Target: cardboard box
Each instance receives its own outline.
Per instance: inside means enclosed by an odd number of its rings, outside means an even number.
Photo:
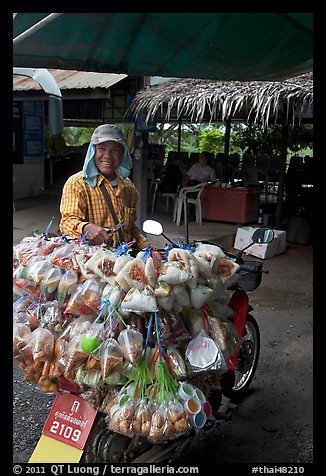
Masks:
[[[266,259],[280,254],[286,251],[286,232],[281,230],[274,230],[274,238],[271,243],[263,244],[254,244],[243,253],[245,253],[262,259]],[[241,227],[237,229],[234,245],[234,249],[240,250],[244,248],[252,242],[251,239],[252,235],[257,228],[248,226],[249,227]]]

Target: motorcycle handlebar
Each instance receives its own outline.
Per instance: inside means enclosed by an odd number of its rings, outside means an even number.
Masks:
[[[243,263],[244,264],[240,264],[240,266],[239,270],[242,271],[259,274],[263,273],[268,274],[268,271],[262,269],[262,263],[253,264]]]

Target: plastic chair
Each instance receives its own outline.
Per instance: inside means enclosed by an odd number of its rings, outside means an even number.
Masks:
[[[162,177],[157,179],[154,185],[154,191],[152,205],[152,213],[154,213],[157,197],[166,197],[166,208],[169,212],[169,198],[171,198],[173,206],[178,194],[178,189],[183,179],[183,174],[179,164],[175,163],[170,163],[172,164],[167,165]]]
[[[182,187],[179,192],[178,196],[175,202],[173,219],[179,227],[180,226],[182,210],[184,210],[185,215],[185,207],[186,203],[195,205],[196,217],[196,222],[200,225],[202,225],[202,218],[201,195],[204,188],[207,184],[207,182],[204,182],[197,185],[188,187]],[[187,194],[197,192],[198,192],[196,197],[188,197]]]

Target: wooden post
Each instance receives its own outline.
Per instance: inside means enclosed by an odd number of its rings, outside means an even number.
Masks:
[[[133,161],[133,182],[137,189],[139,194],[139,199],[137,203],[136,210],[137,217],[136,224],[137,226],[141,227],[141,225],[146,218],[147,214],[147,184],[148,152],[148,132],[135,133]]]
[[[228,163],[229,153],[230,143],[231,123],[231,119],[227,118],[225,122],[226,129],[225,130],[225,136],[224,155],[222,165],[222,182],[224,183],[228,182],[229,177],[228,170]]]
[[[289,125],[286,119],[286,106],[284,105],[282,117],[282,135],[281,156],[279,172],[279,180],[277,194],[277,200],[274,221],[274,229],[281,229],[282,213],[283,202],[284,192],[285,176],[286,170],[287,152],[288,144],[288,129]]]

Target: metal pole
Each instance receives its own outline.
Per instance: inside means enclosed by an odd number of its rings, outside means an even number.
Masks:
[[[189,228],[188,224],[187,205],[187,193],[185,192],[183,197],[184,215],[185,234],[185,243],[189,244]]]
[[[24,32],[23,32],[13,39],[13,45],[17,44],[19,42],[32,34],[44,26],[56,19],[57,17],[62,15],[64,13],[52,13],[28,29]]]

